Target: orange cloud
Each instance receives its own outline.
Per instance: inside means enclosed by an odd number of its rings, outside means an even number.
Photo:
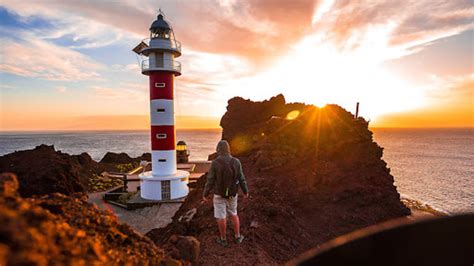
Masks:
[[[454,35],[469,29],[473,28],[474,9],[470,0],[460,0],[446,1],[438,0],[434,1],[430,0],[426,1],[415,0],[403,1],[382,0],[377,2],[371,1],[337,1],[327,15],[323,16],[319,25],[324,28],[326,28],[331,39],[342,48],[353,48],[359,44],[358,37],[363,36],[363,33],[378,25],[386,25],[391,26],[392,30],[389,42],[390,46],[399,46],[408,48],[442,38]]]
[[[233,5],[224,7],[208,5],[209,6],[197,5],[184,11],[189,19],[198,22],[199,27],[192,30],[188,29],[189,24],[184,25],[176,18],[177,24],[175,28],[180,39],[194,50],[222,54],[231,54],[240,56],[255,63],[261,62],[286,52],[290,45],[295,43],[311,30],[311,21],[316,1],[310,0],[282,1],[236,1]]]
[[[62,47],[57,46],[30,36],[26,42],[22,43],[14,42],[7,39],[1,38],[2,47],[1,52],[2,58],[0,66],[0,71],[17,75],[36,78],[42,78],[50,80],[87,80],[96,79],[100,76],[96,71],[102,68],[102,65],[87,57],[78,52]]]
[[[251,1],[236,1],[230,4],[195,1],[177,2],[164,2],[161,7],[168,15],[179,40],[185,44],[184,49],[221,54],[230,54],[240,56],[253,62],[260,62],[264,59],[273,58],[303,37],[311,28],[311,20],[315,4],[315,0],[271,1]],[[116,2],[112,5],[108,2],[97,1],[92,4],[88,2],[75,1],[21,2],[7,0],[2,4],[24,16],[40,15],[56,19],[70,20],[71,24],[78,23],[85,25],[91,21],[101,24],[109,26],[111,30],[119,30],[131,33],[137,38],[149,36],[148,28],[156,15],[157,7],[150,3],[139,1]],[[83,38],[93,38],[95,34],[103,34],[103,32],[93,32],[86,28],[86,33],[92,36],[79,36]],[[74,14],[77,19],[64,17],[65,13]],[[69,32],[76,35],[83,30],[77,29],[77,32]]]

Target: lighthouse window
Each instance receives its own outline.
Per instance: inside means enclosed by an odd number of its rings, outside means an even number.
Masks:
[[[158,107],[157,112],[165,112],[165,109],[163,108],[159,108]]]
[[[160,134],[156,134],[156,138],[159,139],[166,139],[167,135],[168,134],[162,134],[158,133]]]
[[[165,87],[165,83],[160,83],[156,82],[155,85],[156,88],[164,88]]]

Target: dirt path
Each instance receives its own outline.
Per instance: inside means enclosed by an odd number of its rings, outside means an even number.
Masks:
[[[164,203],[153,206],[135,210],[127,210],[106,202],[102,199],[104,192],[90,193],[88,202],[91,203],[96,204],[99,208],[113,212],[122,223],[126,223],[134,229],[142,234],[146,233],[153,229],[164,227],[172,222],[172,218],[183,203]],[[208,171],[210,167],[210,161],[191,161],[187,164],[193,164],[194,166],[190,176],[199,177]],[[129,182],[128,189],[135,190],[139,183],[137,182]],[[129,178],[136,179],[138,175],[130,175]]]
[[[180,203],[166,203],[135,210],[127,210],[117,206],[108,203],[103,200],[102,197],[105,192],[89,193],[89,202],[97,205],[101,209],[113,212],[121,222],[130,225],[133,229],[142,234],[144,234],[153,229],[163,227],[167,225],[172,221],[172,217],[182,204]]]

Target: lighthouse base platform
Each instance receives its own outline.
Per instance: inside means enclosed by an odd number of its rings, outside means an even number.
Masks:
[[[190,173],[186,171],[181,170],[177,170],[176,174],[170,175],[153,175],[151,171],[145,172],[139,175],[140,181],[140,193],[141,197],[145,199],[158,201],[167,200],[172,200],[182,198],[188,195],[189,191],[188,183]]]

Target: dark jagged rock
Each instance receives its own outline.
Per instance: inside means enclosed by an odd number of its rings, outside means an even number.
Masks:
[[[121,153],[107,152],[104,156],[100,161],[99,163],[116,164],[125,164],[130,163],[139,162],[143,160],[147,161],[151,161],[151,154],[149,153],[145,153],[138,157],[134,158],[130,157],[129,155],[125,153]]]
[[[124,153],[119,153],[107,152],[104,157],[100,160],[100,163],[104,163],[123,164],[133,162],[133,160],[128,154]]]
[[[69,155],[59,151],[55,151],[54,146],[41,145],[31,150],[19,151],[9,154],[0,157],[0,172],[11,172],[17,174],[20,186],[19,193],[24,197],[29,197],[33,195],[42,195],[57,192],[65,194],[70,194],[76,192],[85,192],[87,188],[90,175],[99,173],[102,169],[98,163],[93,160],[86,152],[79,155]]]
[[[146,161],[150,162],[151,160],[151,153],[144,153],[140,156],[135,158],[136,161],[138,162],[142,161]]]
[[[402,204],[386,163],[381,159],[383,149],[374,142],[366,121],[362,118],[354,119],[352,114],[337,105],[328,105],[323,108],[301,104],[286,104],[282,95],[263,102],[254,102],[235,97],[229,101],[226,114],[222,118],[223,138],[229,141],[233,154],[239,156],[249,184],[251,199],[240,201],[239,210],[243,234],[247,237],[241,246],[236,245],[224,250],[214,242],[217,232],[211,204],[200,204],[201,195],[205,182],[205,176],[199,180],[173,219],[172,223],[165,228],[152,230],[147,235],[157,243],[166,243],[173,234],[195,236],[201,243],[202,247],[199,262],[203,264],[227,263],[232,264],[272,264],[285,262],[306,250],[345,233],[390,219],[408,215],[411,211]],[[182,219],[192,208],[197,210],[191,219]]]
[[[104,172],[127,172],[138,166],[140,161],[144,160],[151,161],[151,153],[145,153],[138,157],[133,158],[124,153],[116,153],[108,152],[99,163],[93,160],[86,152],[79,155],[71,155],[55,150],[54,146],[40,145],[31,150],[18,151],[0,157],[0,172],[11,172],[17,174],[20,185],[19,192],[24,197],[29,197],[33,195],[43,195],[56,192],[68,195],[77,192],[84,192],[99,191],[119,185],[120,180],[114,180],[106,178],[107,182],[99,176]]]
[[[15,186],[16,178],[11,174],[1,174],[0,179],[0,265],[159,265],[179,265],[178,261],[165,256],[163,251],[153,244],[148,238],[138,235],[128,225],[120,224],[114,215],[100,210],[95,206],[88,203],[85,197],[71,197],[56,193],[40,197],[25,199],[18,197],[11,193],[11,189]]]

